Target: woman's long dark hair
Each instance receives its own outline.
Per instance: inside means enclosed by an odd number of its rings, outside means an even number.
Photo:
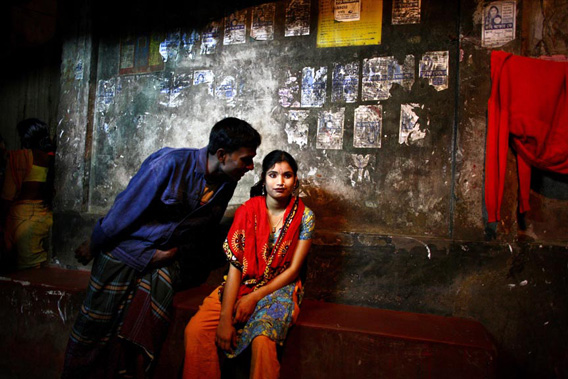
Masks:
[[[262,171],[260,180],[255,184],[251,188],[250,193],[250,197],[259,196],[263,195],[263,187],[265,183],[265,178],[267,173],[275,164],[283,162],[287,162],[290,166],[296,177],[297,175],[298,165],[294,158],[286,151],[278,150],[274,150],[266,155],[262,163]]]
[[[52,152],[56,149],[51,139],[48,124],[36,118],[28,118],[18,123],[17,128],[21,143],[22,148],[27,149],[37,149],[46,152]]]

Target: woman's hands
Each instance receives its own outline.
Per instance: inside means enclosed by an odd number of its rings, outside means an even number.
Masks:
[[[215,340],[216,345],[221,349],[225,351],[231,351],[237,346],[236,330],[233,324],[229,322],[220,321],[218,325]]]
[[[254,292],[246,295],[237,300],[234,309],[233,324],[242,323],[246,323],[252,314],[255,308],[258,301]]]

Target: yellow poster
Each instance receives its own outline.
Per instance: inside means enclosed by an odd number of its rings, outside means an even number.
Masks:
[[[318,31],[317,34],[317,47],[336,47],[366,45],[377,45],[381,43],[382,18],[382,14],[383,0],[361,0],[361,12],[359,21],[342,22],[335,21],[334,12],[334,8],[335,0],[320,0],[319,5]]]

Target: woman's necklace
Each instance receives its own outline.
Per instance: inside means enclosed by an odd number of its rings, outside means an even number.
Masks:
[[[280,224],[282,222],[285,211],[283,211],[278,221],[275,225],[272,226],[272,234],[274,234],[276,232],[277,228]],[[270,220],[272,224],[272,216],[273,216],[271,212],[269,210],[270,217],[271,215]]]

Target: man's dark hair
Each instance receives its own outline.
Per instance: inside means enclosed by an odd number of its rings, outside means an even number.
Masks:
[[[208,154],[215,154],[219,148],[223,148],[227,153],[231,153],[243,147],[255,149],[261,144],[261,136],[250,124],[243,120],[237,118],[229,117],[217,122],[213,127],[211,131],[208,146]]]
[[[36,118],[28,118],[18,123],[17,128],[21,143],[22,148],[29,149],[37,149],[49,152],[54,150],[54,144],[50,137],[48,124],[43,121]]]

